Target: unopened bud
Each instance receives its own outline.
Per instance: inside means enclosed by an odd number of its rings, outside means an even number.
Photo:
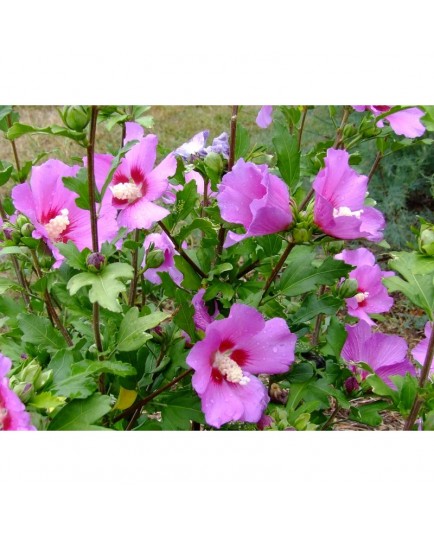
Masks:
[[[352,124],[348,124],[344,126],[343,133],[344,138],[348,138],[354,136],[357,132],[357,128]]]
[[[358,290],[358,284],[357,280],[350,278],[344,281],[338,288],[338,293],[339,297],[344,298],[348,298],[352,297],[356,295]]]
[[[35,228],[32,224],[28,222],[21,227],[21,232],[22,236],[27,237],[31,237],[33,232],[35,229]]]
[[[24,403],[28,402],[33,395],[34,393],[34,388],[31,382],[21,382],[14,385],[13,390],[17,395],[23,403]]]
[[[344,248],[345,244],[345,242],[340,240],[335,240],[328,243],[327,244],[327,251],[331,254],[337,254],[341,252]]]
[[[293,238],[295,243],[299,244],[307,242],[311,241],[310,240],[312,235],[312,231],[310,229],[304,228],[294,228],[293,231]]]
[[[345,380],[344,385],[345,389],[348,394],[350,394],[354,391],[358,390],[360,386],[357,380],[353,375]]]
[[[90,111],[89,107],[83,106],[65,106],[63,109],[61,114],[63,121],[67,127],[73,130],[80,132],[84,130],[88,124],[90,120]]]
[[[163,251],[159,249],[155,249],[147,253],[146,258],[146,268],[156,268],[160,267],[163,263],[165,259]]]
[[[16,224],[17,228],[20,228],[26,224],[29,223],[29,219],[25,216],[23,214],[19,214],[16,220]]]
[[[89,271],[94,272],[98,272],[103,268],[104,268],[106,264],[106,260],[105,256],[100,253],[96,252],[95,253],[89,254],[86,260],[87,268],[88,266]]]
[[[422,224],[420,233],[418,241],[419,249],[424,255],[434,256],[434,225],[426,223]]]

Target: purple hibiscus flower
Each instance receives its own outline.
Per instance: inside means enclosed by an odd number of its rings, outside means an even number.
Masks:
[[[11,368],[12,363],[10,359],[0,353],[0,431],[34,431],[37,429],[32,425],[30,416],[25,409],[24,405],[19,398],[16,393],[9,388],[9,381],[6,375]]]
[[[384,382],[392,388],[396,389],[390,378],[392,375],[405,375],[408,371],[411,375],[415,375],[415,371],[414,367],[407,358],[407,344],[405,340],[399,336],[380,333],[372,333],[371,328],[367,323],[362,320],[353,326],[347,325],[345,328],[348,334],[347,339],[342,350],[342,356],[348,363],[353,372],[360,374],[361,378],[365,379],[369,372],[361,369],[357,365],[362,362],[367,364]]]
[[[379,120],[376,125],[380,128],[384,126],[384,121],[388,122],[395,133],[399,135],[403,135],[408,138],[414,138],[423,135],[425,131],[425,126],[421,123],[420,119],[425,115],[423,111],[416,107],[405,109],[386,116],[383,120]],[[368,110],[372,112],[375,117],[388,112],[393,106],[383,105],[362,105],[360,106],[352,106],[356,111],[361,112]]]
[[[359,175],[348,165],[349,157],[348,152],[344,150],[328,149],[324,167],[318,174],[313,184],[315,192],[314,213],[314,223],[328,235],[342,239],[366,238],[371,241],[377,242],[382,240],[385,221],[381,212],[374,208],[364,204],[367,191],[368,177],[363,175]]]
[[[187,142],[183,144],[174,151],[174,154],[182,157],[186,161],[191,161],[198,157],[203,157],[212,152],[221,154],[227,159],[229,155],[229,151],[228,134],[225,132],[221,133],[218,137],[214,138],[212,144],[206,147],[206,145],[209,135],[209,130],[205,130],[196,134]]]
[[[365,321],[370,325],[376,325],[367,313],[380,313],[389,311],[393,305],[394,301],[392,297],[388,295],[387,289],[382,282],[382,278],[396,275],[391,271],[382,271],[379,266],[375,263],[375,257],[370,251],[365,248],[360,248],[353,250],[344,250],[334,257],[357,267],[349,273],[349,277],[356,280],[358,284],[357,293],[355,296],[345,299],[348,309],[348,314]]]
[[[12,196],[16,209],[27,216],[35,227],[33,238],[42,238],[50,248],[56,260],[55,267],[59,266],[64,258],[55,246],[55,242],[66,242],[71,239],[79,250],[92,247],[89,212],[78,207],[75,202],[78,195],[65,187],[62,180],[63,177],[74,177],[79,170],[79,166],[69,166],[60,161],[52,159],[39,166],[33,166],[30,182],[15,186],[12,191]],[[116,222],[116,212],[107,201],[103,200],[98,218],[98,231],[99,245],[114,238],[118,230],[118,226]]]
[[[240,235],[229,230],[224,246],[226,248],[248,237],[265,235],[282,231],[287,228],[292,221],[292,213],[290,207],[290,200],[288,188],[282,179],[269,173],[267,164],[258,165],[239,159],[230,172],[225,174],[219,186],[219,192],[216,197],[222,217],[225,221],[243,225],[247,232]]]
[[[294,359],[296,336],[292,334],[283,318],[275,318],[266,322],[258,311],[251,307],[240,304],[233,304],[228,318],[214,321],[207,325],[204,339],[194,345],[187,358],[187,364],[195,370],[192,381],[194,388],[201,398],[202,407],[207,423],[217,428],[230,421],[259,422],[269,401],[266,386],[253,374],[277,374],[287,372]]]
[[[273,107],[270,105],[265,105],[263,106],[262,106],[257,116],[256,120],[256,124],[261,128],[268,128],[272,122],[272,117]]]
[[[417,361],[423,366],[424,365],[428,349],[429,340],[431,336],[432,328],[432,323],[428,321],[425,325],[424,333],[426,338],[421,341],[413,348],[412,353],[413,358]],[[430,369],[430,375],[434,374],[434,361]]]

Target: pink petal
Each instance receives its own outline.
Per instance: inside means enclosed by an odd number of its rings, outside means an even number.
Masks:
[[[158,141],[157,136],[149,134],[129,150],[122,161],[126,161],[128,163],[129,171],[128,177],[131,177],[132,172],[134,175],[134,170],[138,170],[144,176],[148,176],[152,169],[156,159],[156,149]]]
[[[239,347],[243,348],[244,343],[250,340],[251,337],[266,327],[264,319],[259,311],[249,306],[242,304],[234,304],[231,308],[230,313],[228,318],[211,323],[208,327],[206,333],[211,332],[218,332],[222,340],[227,340],[231,341]]]
[[[146,191],[145,196],[147,200],[152,201],[157,199],[163,195],[166,191],[168,186],[168,178],[174,175],[176,171],[177,164],[175,156],[173,154],[169,154],[157,167],[147,174],[146,183]]]
[[[349,250],[345,249],[339,254],[335,255],[334,259],[342,260],[346,263],[358,267],[363,265],[374,266],[375,264],[375,257],[372,252],[367,249],[362,247],[353,250]]]
[[[164,218],[169,214],[168,210],[148,201],[146,198],[141,198],[134,202],[120,212],[118,218],[118,223],[119,227],[125,227],[130,231],[137,229],[150,229],[154,223]]]
[[[414,138],[423,135],[425,131],[425,126],[421,123],[420,119],[425,115],[423,111],[416,107],[400,111],[397,112],[386,117],[385,120],[389,122],[391,127],[396,134],[405,136],[408,138]]]
[[[124,145],[133,140],[141,140],[144,136],[144,128],[140,125],[138,123],[132,122],[126,122],[125,125],[125,132]]]
[[[270,105],[265,105],[263,106],[262,106],[257,116],[256,120],[256,124],[261,128],[267,128],[272,122],[272,115],[273,107]]]
[[[268,374],[280,374],[288,371],[295,358],[294,352],[297,336],[291,333],[285,321],[281,318],[273,318],[265,323],[265,327],[258,333],[243,343],[243,349],[247,352],[248,356],[246,363],[241,367],[245,370],[253,374],[263,373]]]

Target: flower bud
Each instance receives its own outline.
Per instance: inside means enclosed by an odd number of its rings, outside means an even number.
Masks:
[[[19,214],[16,220],[16,227],[20,229],[22,227],[26,224],[29,223],[29,219],[24,215],[23,214]]]
[[[35,229],[35,227],[30,223],[25,223],[21,228],[21,232],[22,236],[27,237],[31,237],[33,232]]]
[[[11,233],[11,239],[15,245],[19,245],[21,240],[21,235],[20,231],[14,230]]]
[[[434,256],[434,225],[427,223],[421,224],[421,228],[418,241],[418,243],[420,252],[426,255]]]
[[[374,137],[380,134],[381,133],[381,129],[377,127],[373,126],[369,128],[364,130],[363,131],[362,133],[364,138],[369,138]]]
[[[64,123],[67,127],[71,129],[79,132],[84,130],[88,124],[90,120],[90,108],[85,106],[65,106],[62,111],[61,116]]]
[[[338,296],[342,298],[348,298],[352,297],[357,294],[358,288],[358,281],[354,279],[350,278],[344,281],[338,288]]]
[[[214,152],[210,152],[205,158],[204,160],[205,166],[211,170],[211,171],[220,176],[222,174],[224,167],[224,163],[222,158],[220,154]]]
[[[43,256],[39,258],[39,263],[42,269],[47,269],[47,270],[51,268],[54,262],[54,258],[52,256],[44,255]]]
[[[293,231],[293,236],[294,242],[298,244],[311,241],[310,240],[312,235],[312,231],[309,229],[300,227],[300,228],[294,228]]]
[[[34,383],[34,389],[37,391],[42,388],[45,384],[51,380],[53,376],[53,370],[45,370],[37,377]]]
[[[335,240],[328,243],[327,244],[327,251],[331,254],[336,254],[341,253],[345,246],[345,242],[342,240]]]
[[[352,124],[348,124],[344,126],[343,133],[344,138],[348,138],[354,136],[357,132],[357,128]]]
[[[94,272],[98,272],[103,268],[104,268],[106,264],[106,260],[105,256],[100,253],[96,252],[96,253],[89,254],[86,260],[87,268],[88,266],[89,271]]]
[[[154,249],[154,250],[148,252],[146,256],[146,268],[152,268],[154,269],[160,267],[163,263],[165,259],[164,253],[162,250],[158,249]]]
[[[360,386],[357,380],[353,375],[345,380],[344,385],[345,389],[348,394],[350,394],[354,391],[358,390]]]
[[[9,227],[4,227],[3,230],[4,235],[6,240],[12,240],[12,238],[13,228]]]
[[[13,388],[13,390],[17,395],[23,403],[25,403],[29,401],[32,396],[33,396],[35,391],[33,385],[29,382],[20,382],[16,384],[15,384]]]
[[[42,370],[40,364],[34,359],[28,363],[17,375],[17,379],[22,382],[26,382],[34,384],[37,380]]]

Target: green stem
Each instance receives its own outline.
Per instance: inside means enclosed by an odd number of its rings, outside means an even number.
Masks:
[[[308,108],[307,106],[303,106],[303,112],[302,119],[298,135],[298,149],[300,152],[301,146],[302,136],[304,128],[306,118],[308,110]]]
[[[138,278],[138,248],[135,248],[132,254],[132,264],[134,272],[133,278],[131,282],[128,303],[130,307],[133,307],[135,303],[136,297]],[[140,229],[136,229],[134,233],[134,241],[138,243],[140,236]]]
[[[15,162],[18,173],[21,169],[20,163],[19,161],[17,149],[16,145],[15,140],[9,140],[12,146]],[[12,127],[12,120],[10,115],[9,114],[6,118],[9,129],[10,128]]]

